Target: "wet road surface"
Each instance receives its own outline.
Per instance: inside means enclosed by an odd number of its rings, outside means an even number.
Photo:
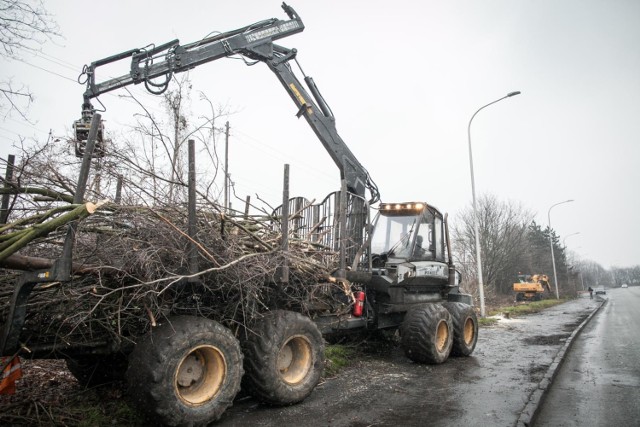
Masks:
[[[640,425],[640,286],[632,288],[608,290],[608,302],[584,329],[574,342],[572,348],[558,371],[551,387],[542,402],[534,425],[538,427],[559,426],[625,426]]]
[[[496,326],[481,328],[475,352],[468,358],[451,358],[444,364],[435,366],[416,364],[407,359],[399,348],[361,358],[334,378],[326,380],[302,403],[287,407],[272,407],[260,404],[251,398],[238,399],[216,425],[221,426],[382,426],[456,426],[461,425],[514,426],[563,344],[577,326],[600,305],[599,300],[577,299],[536,314],[514,319],[501,319]]]

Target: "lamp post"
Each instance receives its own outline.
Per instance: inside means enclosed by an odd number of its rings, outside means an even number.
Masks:
[[[573,199],[569,199],[555,204],[550,207],[548,211],[548,223],[549,239],[552,259],[552,263],[554,276],[555,289],[556,293],[556,298],[559,299],[559,294],[557,277],[555,261],[553,245],[551,229],[550,213],[552,208],[558,205],[566,203],[573,202]]]
[[[515,91],[510,93],[479,108],[472,116],[468,125],[468,138],[469,156],[473,206],[474,218],[474,223],[475,243],[476,251],[477,269],[478,285],[480,301],[480,313],[481,317],[485,317],[485,311],[484,290],[482,273],[481,255],[479,233],[479,223],[477,209],[475,187],[472,150],[471,139],[471,124],[475,116],[483,109],[504,99],[520,94],[520,91]]]
[[[563,238],[563,247],[566,248],[566,240],[567,238],[575,235],[580,234],[580,232],[574,232],[576,233],[572,233],[568,235]]]

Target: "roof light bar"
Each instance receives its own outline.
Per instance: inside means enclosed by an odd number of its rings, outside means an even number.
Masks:
[[[421,212],[426,208],[426,204],[422,202],[405,202],[401,203],[382,203],[380,209],[381,212],[389,214],[417,214]]]

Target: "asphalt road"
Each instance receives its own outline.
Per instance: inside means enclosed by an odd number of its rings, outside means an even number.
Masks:
[[[630,288],[608,290],[607,296],[608,300],[601,310],[574,340],[571,350],[567,354],[541,404],[534,424],[536,427],[559,426],[626,426],[639,425],[640,420],[640,286]]]
[[[513,426],[521,422],[523,411],[534,402],[550,368],[572,332],[599,306],[600,301],[587,299],[574,300],[539,313],[515,319],[502,319],[494,326],[481,328],[477,347],[471,357],[450,359],[443,364],[435,366],[415,364],[407,359],[399,348],[374,353],[361,358],[335,378],[326,380],[302,403],[287,407],[272,407],[260,404],[251,398],[237,399],[216,426],[346,426],[353,427],[376,426],[456,426],[460,425],[483,426]]]

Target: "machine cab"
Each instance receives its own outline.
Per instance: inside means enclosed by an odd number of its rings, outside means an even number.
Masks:
[[[373,256],[375,267],[382,267],[386,262],[396,264],[404,262],[427,261],[445,262],[445,243],[443,221],[443,216],[438,210],[422,202],[411,202],[407,203],[382,203],[375,222],[375,226],[371,240],[371,252]]]

